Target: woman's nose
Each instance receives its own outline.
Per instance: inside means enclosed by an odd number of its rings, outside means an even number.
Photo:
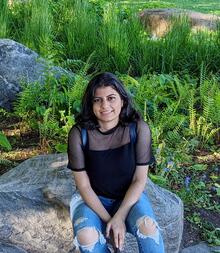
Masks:
[[[102,108],[104,108],[108,107],[109,103],[107,100],[108,99],[103,99],[101,105]]]

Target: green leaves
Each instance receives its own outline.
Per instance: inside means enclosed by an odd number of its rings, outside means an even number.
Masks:
[[[159,175],[157,175],[149,174],[150,179],[155,183],[161,186],[162,187],[168,186],[167,185],[167,180],[163,177]]]
[[[55,145],[56,152],[57,151],[60,153],[66,153],[67,151],[67,144],[63,144],[59,143]]]
[[[0,149],[1,147],[9,151],[13,148],[12,147],[10,143],[7,138],[1,130],[0,133]]]

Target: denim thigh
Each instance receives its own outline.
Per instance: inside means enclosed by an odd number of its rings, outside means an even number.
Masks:
[[[139,199],[132,207],[129,212],[126,220],[126,224],[128,231],[129,232],[135,225],[137,220],[142,217],[145,216],[147,216],[155,220],[154,214],[152,209],[151,204],[146,193],[144,193],[146,192],[142,193]]]
[[[162,237],[160,231],[160,229],[156,221],[155,222],[155,217],[152,209],[151,204],[146,193],[142,193],[139,199],[133,206],[130,210],[126,219],[126,223],[127,231],[135,236],[137,240],[139,248],[139,252],[142,253],[164,253],[164,246]],[[155,224],[157,229],[156,228],[156,233],[152,235],[145,235],[139,231],[139,226],[142,222],[146,222],[144,221],[145,217],[146,219],[150,218]]]

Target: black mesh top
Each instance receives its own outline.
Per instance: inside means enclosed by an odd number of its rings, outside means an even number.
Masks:
[[[123,198],[130,184],[137,165],[146,165],[150,163],[152,157],[151,146],[151,135],[149,127],[142,119],[137,122],[137,135],[135,144],[131,143],[130,139],[129,126],[123,126],[119,125],[111,129],[106,132],[102,132],[98,129],[92,130],[87,130],[88,134],[88,147],[83,150],[81,138],[81,128],[78,126],[73,126],[69,134],[68,143],[68,157],[69,159],[68,168],[74,171],[86,171],[89,177],[91,185],[94,191],[99,195],[111,198]]]

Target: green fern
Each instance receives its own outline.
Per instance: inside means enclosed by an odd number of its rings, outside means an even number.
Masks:
[[[40,136],[40,141],[41,143],[45,143],[46,140],[53,139],[59,134],[59,124],[57,120],[55,118],[52,112],[54,110],[51,108],[47,108],[49,109],[46,109],[44,114],[43,121],[38,123],[39,130]]]
[[[9,151],[13,148],[12,147],[10,143],[5,135],[1,130],[0,133],[0,147],[1,147]]]
[[[192,135],[198,138],[200,141],[201,146],[203,146],[206,144],[219,132],[220,128],[218,126],[217,128],[213,126],[212,122],[210,122],[210,117],[209,117],[211,109],[213,105],[213,99],[209,98],[205,99],[206,102],[203,105],[203,111],[202,116],[199,116],[195,109],[194,108],[193,96],[192,96],[190,101],[189,110],[189,122],[190,120],[189,126]]]
[[[211,97],[206,96],[204,99],[203,106],[203,116],[206,121],[209,121],[212,115],[214,104],[214,99]]]
[[[181,142],[186,141],[183,138],[182,132],[181,131],[186,119],[184,118],[186,117],[182,118],[182,120],[180,120],[178,124],[173,130],[174,131],[168,131],[166,136],[166,140],[169,145],[169,146],[174,147],[180,145]]]
[[[200,67],[200,73],[199,86],[201,87],[204,83],[204,82],[206,79],[207,74],[206,73],[206,68],[204,63],[203,61]]]
[[[195,101],[194,100],[194,95],[192,92],[189,100],[189,123],[190,121],[189,127],[193,134],[195,135],[196,133],[196,110],[194,108]]]
[[[220,126],[220,112],[219,114],[220,110],[220,89],[214,96],[214,108],[212,114],[212,122],[218,126]]]
[[[69,91],[68,95],[71,108],[74,113],[78,113],[80,111],[81,105],[81,100],[85,90],[86,86],[88,82],[88,80],[84,77],[86,76],[80,75],[76,75],[75,78],[74,82],[72,86]]]
[[[22,90],[19,94],[18,98],[15,103],[14,105],[15,113],[19,116],[23,118],[27,118],[30,116],[28,112],[33,111],[37,108],[35,107],[40,107],[40,105],[42,101],[43,91],[43,87],[40,83],[36,82],[35,83],[29,84],[29,85],[25,83],[21,84],[22,88]]]
[[[17,163],[13,161],[7,160],[9,159],[1,158],[0,159],[0,165],[1,165],[9,167],[13,167],[17,165]]]
[[[203,117],[210,121],[214,124],[218,126],[220,125],[220,112],[219,114],[220,106],[220,90],[219,81],[214,75],[211,79],[207,80],[206,79],[200,87],[200,99],[202,107],[204,108],[203,113]]]

